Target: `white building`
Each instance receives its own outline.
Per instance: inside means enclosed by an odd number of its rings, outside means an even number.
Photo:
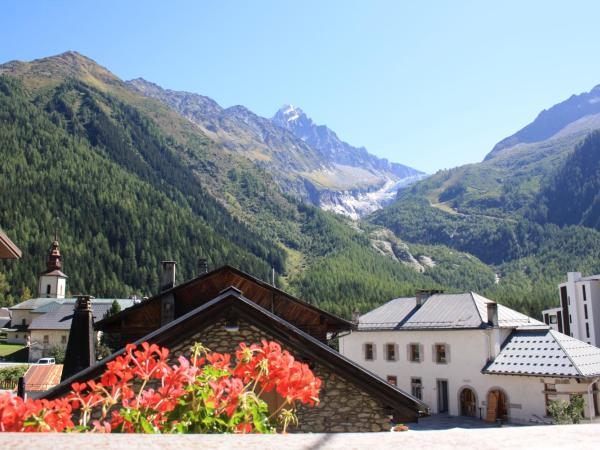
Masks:
[[[551,329],[543,323],[494,302],[475,293],[456,294],[420,293],[417,297],[395,299],[360,317],[356,331],[340,338],[340,352],[385,379],[424,401],[433,413],[479,417],[491,421],[502,420],[516,422],[543,421],[547,413],[548,401],[556,399],[568,400],[571,394],[582,394],[585,402],[585,418],[600,416],[600,350]]]
[[[560,306],[542,311],[544,322],[554,329],[600,348],[600,274],[587,277],[582,277],[580,272],[568,272],[567,281],[558,286]]]
[[[67,345],[73,311],[76,302],[76,298],[65,298],[67,276],[61,271],[62,265],[59,241],[55,238],[48,252],[46,270],[39,275],[38,282],[38,296],[15,305],[9,308],[11,318],[10,325],[7,329],[7,343],[23,344],[29,346],[29,361],[34,361],[45,356],[49,356],[58,348],[64,349]],[[110,309],[115,300],[119,303],[120,308],[124,309],[133,305],[137,299],[93,299],[92,304],[94,320],[101,320]]]

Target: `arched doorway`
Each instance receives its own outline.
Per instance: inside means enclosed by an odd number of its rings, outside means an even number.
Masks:
[[[460,414],[463,416],[476,417],[477,404],[475,392],[470,388],[466,387],[461,390],[460,396]]]
[[[498,420],[507,421],[508,419],[508,401],[505,392],[497,388],[493,388],[495,389],[490,390],[487,397],[487,407],[486,422],[494,422]]]

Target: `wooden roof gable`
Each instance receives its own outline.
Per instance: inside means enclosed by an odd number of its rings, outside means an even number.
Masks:
[[[353,329],[353,323],[325,311],[248,274],[230,266],[224,266],[154,296],[115,315],[97,322],[95,328],[107,332],[118,333],[132,341],[159,328],[161,324],[161,299],[169,295],[174,296],[174,319],[179,317],[218,296],[220,292],[231,286],[236,287],[248,298],[262,307],[318,338],[324,341],[328,332],[338,332]]]
[[[224,318],[238,317],[266,332],[294,353],[327,368],[344,380],[354,384],[380,401],[384,406],[388,407],[402,416],[416,419],[420,414],[427,412],[427,407],[423,402],[394,386],[345,357],[335,350],[244,296],[234,287],[230,287],[215,298],[142,338],[137,341],[138,345],[145,341],[169,348],[173,348],[198,332]],[[99,377],[105,369],[106,364],[122,353],[123,349],[94,365],[72,376],[45,394],[42,398],[55,398],[68,392],[73,382],[82,382]]]

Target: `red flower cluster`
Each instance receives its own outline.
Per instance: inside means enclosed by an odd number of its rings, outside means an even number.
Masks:
[[[270,419],[280,417],[284,428],[296,419],[292,411],[297,401],[311,405],[317,403],[321,382],[306,364],[301,363],[276,343],[264,341],[259,345],[240,344],[233,362],[230,354],[209,353],[198,343],[194,348],[191,360],[181,356],[175,365],[168,365],[168,349],[144,343],[139,347],[129,344],[123,354],[107,364],[107,368],[98,382],[91,380],[85,383],[73,383],[71,392],[64,398],[53,400],[23,400],[10,393],[0,394],[0,431],[74,431],[159,433],[168,432],[273,432],[276,426]],[[285,401],[277,411],[269,412],[266,404],[260,397],[262,393],[275,390]]]

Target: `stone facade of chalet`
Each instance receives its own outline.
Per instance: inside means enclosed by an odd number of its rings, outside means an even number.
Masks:
[[[293,431],[308,432],[373,432],[390,430],[391,418],[382,405],[369,394],[352,384],[347,382],[323,366],[312,364],[307,361],[317,376],[321,377],[322,383],[320,396],[321,402],[314,407],[301,406],[297,412],[299,426]],[[180,355],[190,356],[190,350],[195,342],[199,342],[212,351],[232,353],[236,350],[240,342],[257,343],[264,339],[272,341],[278,341],[248,322],[240,320],[238,332],[233,332],[225,330],[225,320],[220,320],[197,334],[185,340],[171,349],[171,359],[174,364]],[[298,355],[291,351],[295,358],[302,360],[302,355]],[[281,348],[288,348],[284,344]]]

